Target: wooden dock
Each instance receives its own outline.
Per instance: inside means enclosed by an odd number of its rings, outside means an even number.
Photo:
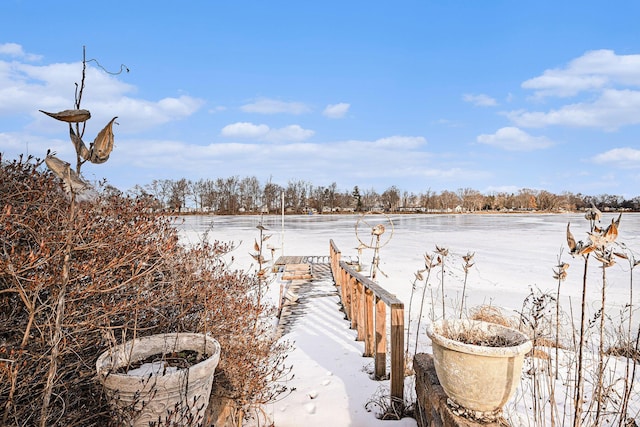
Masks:
[[[332,241],[330,241],[330,256],[282,256],[274,262],[273,271],[280,275],[281,295],[278,331],[280,336],[289,333],[311,308],[316,309],[320,304],[325,310],[338,304],[343,315],[346,325],[357,332],[356,341],[364,341],[364,351],[362,356],[374,358],[374,377],[379,380],[390,379],[390,407],[400,410],[404,403],[404,375],[405,371],[404,348],[404,303],[373,281],[359,273],[359,269],[354,266],[350,258],[346,260]],[[330,299],[333,303],[318,304],[318,299]]]
[[[278,327],[278,332],[280,336],[289,332],[298,321],[307,311],[310,301],[315,298],[339,296],[333,279],[328,256],[282,256],[274,264],[274,271],[281,274],[279,280],[282,286],[281,292],[280,313]]]
[[[335,423],[336,419],[353,421],[368,418],[364,425],[360,420],[352,426],[379,425],[374,413],[363,415],[371,410],[366,408],[373,396],[379,394],[383,385],[373,379],[373,360],[365,356],[365,346],[347,318],[339,287],[336,283],[330,256],[288,256],[277,259],[273,268],[277,279],[271,286],[283,285],[283,296],[278,328],[280,339],[293,345],[287,361],[292,368],[287,384],[292,392],[266,408],[271,416],[273,424],[282,427],[323,427]],[[415,427],[410,422],[401,425]],[[389,383],[388,377],[382,380]]]

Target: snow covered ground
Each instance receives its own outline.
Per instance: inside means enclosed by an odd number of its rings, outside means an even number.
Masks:
[[[412,330],[409,336],[409,349],[430,353],[430,341],[424,331],[432,309],[435,317],[441,317],[441,278],[444,277],[445,301],[448,316],[459,311],[464,283],[463,256],[473,252],[473,266],[469,269],[465,295],[466,308],[489,304],[514,314],[523,310],[523,302],[531,293],[555,295],[558,282],[552,277],[559,260],[570,264],[567,278],[561,285],[561,305],[563,312],[578,316],[582,289],[583,259],[569,256],[566,241],[566,229],[569,222],[576,240],[586,240],[589,224],[582,214],[454,214],[450,215],[392,215],[393,228],[387,221],[388,217],[366,215],[358,228],[359,241],[354,231],[359,215],[314,215],[286,216],[284,220],[279,216],[188,216],[178,226],[185,241],[194,242],[207,230],[209,239],[240,244],[233,254],[235,267],[255,271],[255,263],[249,254],[258,235],[257,225],[263,224],[273,236],[266,242],[274,248],[273,259],[283,255],[328,255],[330,238],[346,256],[359,256],[365,273],[371,272],[374,250],[366,249],[359,253],[357,248],[360,242],[371,243],[371,234],[366,226],[381,223],[387,228],[381,240],[391,239],[379,251],[379,270],[376,276],[378,282],[405,302],[405,314],[414,328],[420,315],[416,298],[422,295],[424,282],[417,282],[411,314],[408,309],[415,272],[424,268],[424,254],[433,254],[437,246],[448,250],[443,277],[439,266],[434,268],[429,282],[419,331]],[[296,347],[288,360],[300,374],[290,382],[297,391],[269,408],[277,427],[304,425],[308,427],[332,424],[336,426],[416,425],[411,419],[395,422],[379,421],[364,407],[385,384],[370,380],[367,371],[371,369],[372,359],[360,357],[363,349],[340,314],[328,315],[335,304],[307,313],[304,327],[297,328],[285,338],[296,342]],[[630,264],[620,258],[616,265],[606,270],[607,314],[615,325],[621,317],[621,310],[629,301]],[[640,214],[623,214],[617,242],[624,243],[640,260]],[[532,415],[523,415],[532,406],[523,395],[529,387],[526,383],[506,412],[517,425],[535,425]],[[588,278],[589,315],[593,317],[599,306],[602,286],[602,272],[593,261]],[[601,223],[605,227],[618,215],[604,214]],[[564,401],[556,396],[560,415],[567,412]],[[634,292],[633,307],[640,307],[640,292]],[[278,290],[272,289],[272,296],[277,296]]]

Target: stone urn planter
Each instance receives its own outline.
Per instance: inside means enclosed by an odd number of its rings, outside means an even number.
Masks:
[[[456,404],[467,410],[484,413],[493,413],[500,411],[516,390],[520,381],[524,355],[532,349],[532,343],[526,335],[514,329],[499,325],[482,321],[462,320],[453,320],[436,321],[427,326],[427,334],[432,341],[433,356],[437,376],[447,396]]]
[[[215,369],[220,359],[220,345],[216,340],[203,334],[187,333],[174,333],[144,337],[129,341],[106,351],[99,356],[96,363],[98,378],[102,384],[110,404],[124,425],[135,426],[163,425],[168,420],[196,425],[203,422],[205,411],[209,402]]]

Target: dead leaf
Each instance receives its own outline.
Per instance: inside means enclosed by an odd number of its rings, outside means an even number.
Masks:
[[[114,137],[112,129],[113,124],[117,117],[114,117],[99,133],[90,148],[90,157],[89,161],[93,163],[100,164],[107,161],[113,148],[114,142]]]
[[[56,176],[62,180],[66,191],[78,194],[86,190],[91,188],[91,185],[81,179],[75,171],[71,169],[70,164],[64,161],[63,161],[52,155],[49,155],[44,159],[47,166]]]
[[[73,123],[78,123],[87,121],[92,116],[88,110],[80,109],[75,109],[73,110],[64,110],[57,113],[50,113],[39,109],[39,111],[55,119],[66,122]]]
[[[69,126],[70,134],[70,138],[76,149],[76,151],[84,160],[89,160],[90,156],[90,152],[80,137],[74,131],[71,125]]]
[[[617,224],[612,218],[612,222],[607,228],[603,234],[604,238],[607,243],[611,243],[615,241],[618,235],[618,231]]]
[[[583,247],[581,246],[578,251],[579,255],[583,255],[588,254],[592,252],[596,249],[594,246],[595,245],[590,245]]]

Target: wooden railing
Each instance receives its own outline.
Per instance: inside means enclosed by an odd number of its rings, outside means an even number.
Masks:
[[[395,296],[370,279],[357,272],[352,266],[341,260],[341,253],[334,242],[330,239],[330,253],[331,267],[334,279],[339,289],[340,296],[347,318],[351,323],[351,328],[357,331],[357,340],[364,341],[364,356],[374,357],[374,369],[376,379],[386,379],[387,331],[387,306],[390,310],[389,346],[390,350],[390,386],[391,404],[395,407],[403,404],[405,362],[404,357],[404,304]]]

